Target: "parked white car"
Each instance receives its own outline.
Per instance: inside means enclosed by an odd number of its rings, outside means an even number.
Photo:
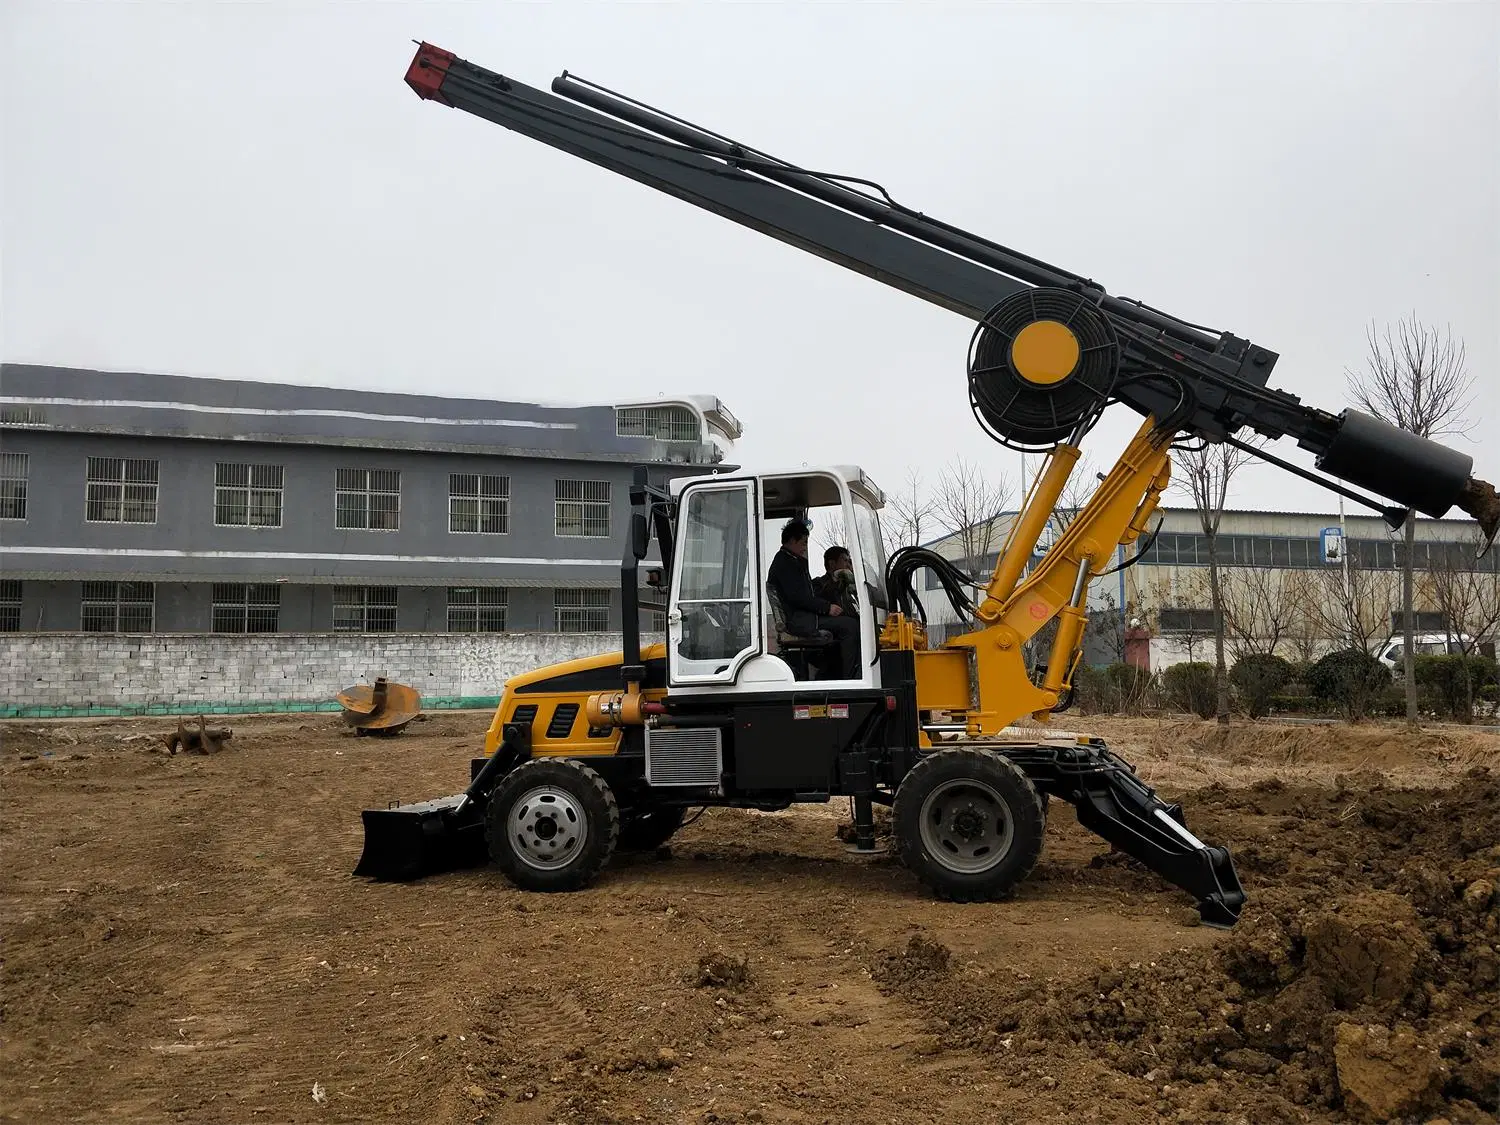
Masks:
[[[1418,656],[1460,654],[1465,651],[1465,645],[1472,651],[1473,639],[1463,634],[1456,635],[1445,633],[1420,633],[1413,638],[1414,654]],[[1398,635],[1387,640],[1375,653],[1376,657],[1394,673],[1402,671],[1404,639]]]

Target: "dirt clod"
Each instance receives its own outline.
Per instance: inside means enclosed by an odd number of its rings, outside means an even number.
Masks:
[[[1394,1033],[1382,1026],[1340,1023],[1335,1030],[1334,1054],[1338,1081],[1345,1107],[1360,1120],[1385,1122],[1429,1109],[1436,1103],[1446,1070],[1437,1053],[1421,1043],[1413,1029],[1402,1024]]]
[[[739,991],[747,987],[751,980],[747,956],[735,956],[716,951],[699,957],[696,972],[696,986],[701,987],[716,987]]]
[[[917,979],[947,973],[952,954],[946,946],[921,934],[911,936],[904,949],[885,953],[872,971],[872,976],[886,989],[899,989]]]
[[[1367,1002],[1386,1007],[1401,1001],[1411,989],[1418,966],[1425,958],[1429,948],[1414,907],[1404,898],[1388,892],[1375,892],[1343,900],[1338,911],[1319,913],[1305,927],[1306,949],[1305,968],[1320,979],[1337,1005],[1349,1010]]]

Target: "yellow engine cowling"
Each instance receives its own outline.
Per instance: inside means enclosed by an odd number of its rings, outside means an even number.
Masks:
[[[501,742],[504,724],[526,718],[531,722],[531,749],[534,757],[560,756],[571,757],[607,756],[618,752],[621,732],[619,721],[608,717],[600,705],[591,716],[590,703],[622,695],[620,673],[624,660],[624,652],[619,651],[562,662],[523,673],[507,679],[486,736],[484,756],[492,756]],[[630,710],[661,701],[666,696],[665,675],[666,646],[660,643],[642,647],[641,659],[647,668],[647,683]]]

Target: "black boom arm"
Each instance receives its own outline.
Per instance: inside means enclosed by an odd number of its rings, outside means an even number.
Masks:
[[[1500,524],[1500,504],[1491,485],[1471,478],[1473,458],[1350,409],[1336,415],[1302,405],[1298,397],[1266,386],[1278,355],[1233,334],[1207,330],[1130,299],[1110,295],[1094,282],[903,206],[872,182],[806,170],[563,72],[546,93],[422,43],[405,77],[417,95],[463,110],[603,167],[976,321],[969,366],[969,394],[977,419],[998,441],[1037,449],[1085,431],[1112,400],[1157,420],[1163,433],[1231,443],[1245,427],[1272,439],[1290,437],[1315,456],[1318,468],[1401,506],[1393,509],[1289,463],[1270,460],[1384,513],[1398,525],[1410,508],[1438,518],[1456,505],[1479,520],[1490,540]],[[1014,346],[1022,330],[1040,320],[1063,323],[1077,344],[1071,370],[1039,380],[1016,363]]]

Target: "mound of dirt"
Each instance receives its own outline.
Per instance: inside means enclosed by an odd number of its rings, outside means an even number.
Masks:
[[[871,968],[871,977],[887,990],[899,990],[920,979],[948,974],[952,954],[946,946],[921,934],[911,937],[903,949],[883,954]]]
[[[1245,915],[1224,943],[1164,961],[1110,965],[1081,977],[1041,980],[953,972],[919,935],[902,950],[883,952],[868,966],[878,986],[946,1018],[945,1045],[1031,1054],[1072,1044],[1080,1067],[1100,1063],[1154,1085],[1158,1111],[1199,1120],[1301,1121],[1309,1110],[1371,1121],[1440,1112],[1451,1122],[1494,1121],[1500,1102],[1500,775],[1477,769],[1447,792],[1392,790],[1379,786],[1303,792],[1273,782],[1248,790],[1199,794],[1203,807],[1249,809],[1296,826],[1258,843],[1249,866],[1258,874]]]
[[[719,987],[738,991],[748,987],[751,979],[747,956],[733,956],[717,951],[700,957],[692,978],[698,987]]]
[[[1228,770],[1238,774],[1259,772],[1298,776],[1323,783],[1339,770],[1384,770],[1422,777],[1421,784],[1439,784],[1451,774],[1473,766],[1500,767],[1500,735],[1456,725],[1434,725],[1414,732],[1391,722],[1291,724],[1234,720],[1226,726],[1210,721],[1109,716],[1090,716],[1079,720],[1080,728],[1104,737],[1115,751],[1150,768],[1157,781],[1173,780],[1195,786]]]

